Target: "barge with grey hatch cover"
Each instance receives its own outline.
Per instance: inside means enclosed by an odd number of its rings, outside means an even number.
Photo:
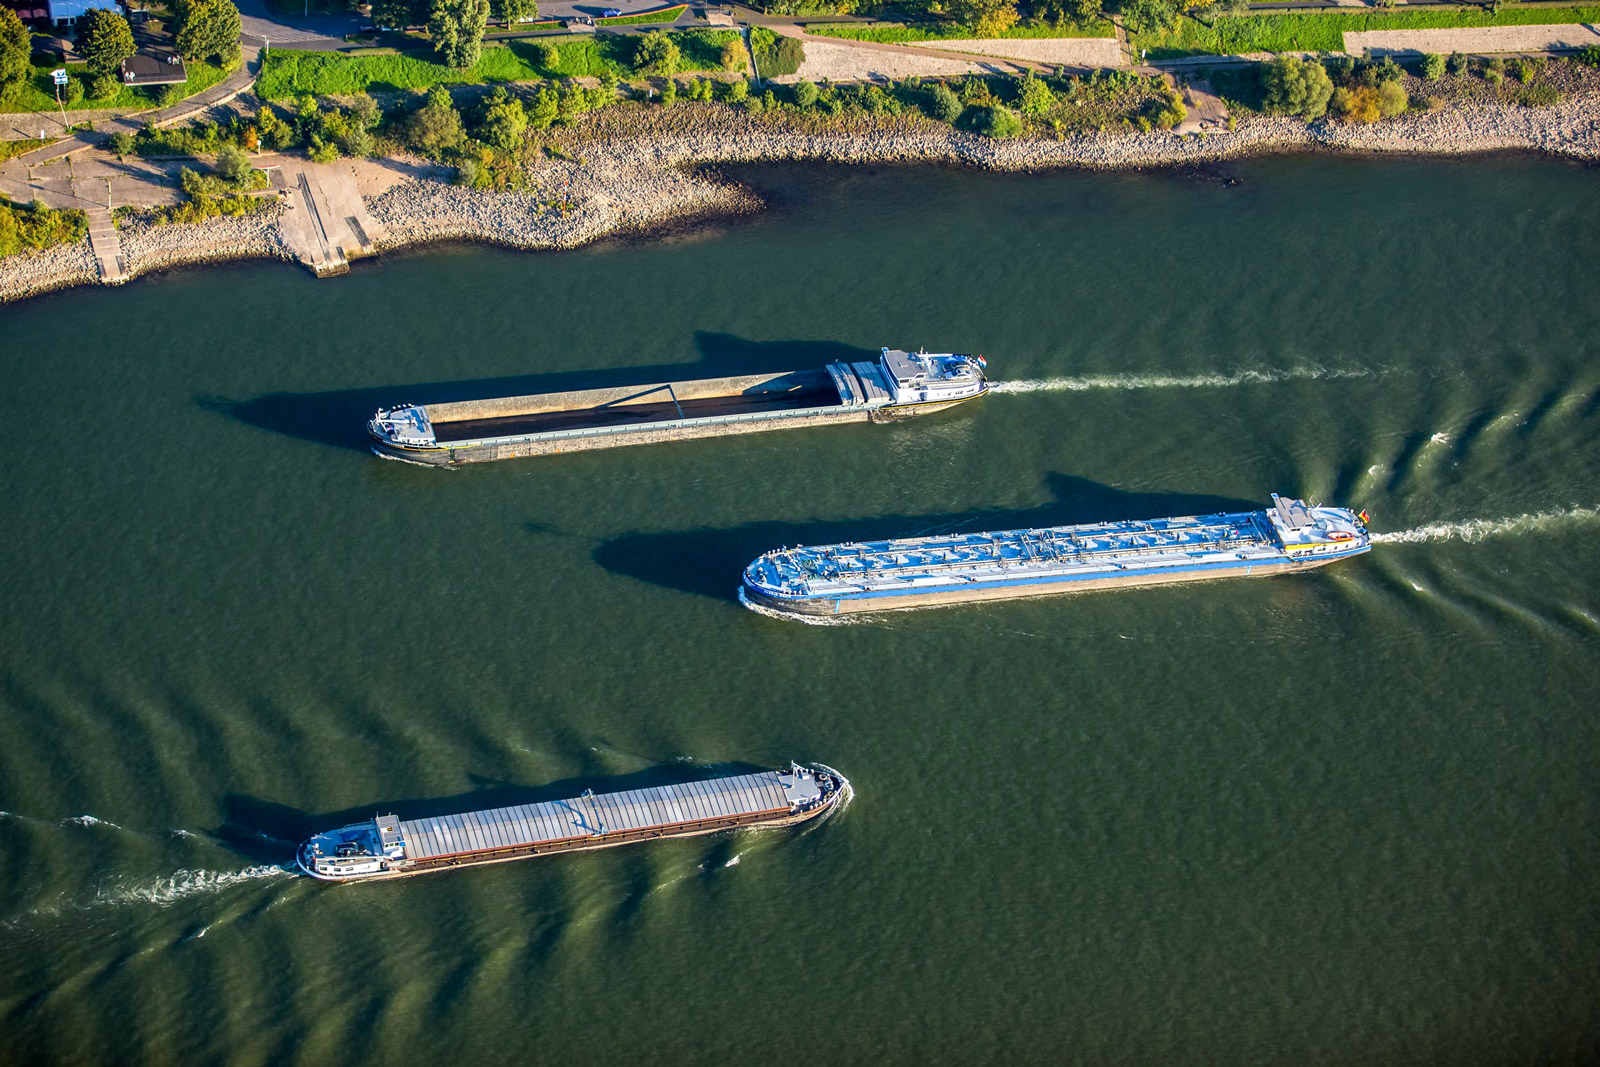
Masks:
[[[784,549],[763,554],[745,569],[740,596],[747,605],[793,615],[834,615],[1239,576],[1262,576],[1316,568],[1369,551],[1368,515],[1342,508],[1314,506],[1273,494],[1273,507],[1260,511],[926,537]]]
[[[894,420],[940,411],[983,395],[989,388],[984,357],[883,349],[876,362],[834,362],[820,369],[421,405],[407,404],[379,409],[367,425],[374,454],[424,465],[447,466],[527,456],[845,422]]]
[[[742,827],[795,825],[832,810],[849,786],[841,774],[821,766],[793,764],[785,771],[772,770],[606,794],[588,791],[569,799],[412,820],[385,815],[314,835],[297,849],[296,864],[303,873],[323,881],[370,881],[558,853],[597,849],[659,839],[697,836]]]

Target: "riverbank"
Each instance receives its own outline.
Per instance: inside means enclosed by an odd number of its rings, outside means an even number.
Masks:
[[[1272,153],[1312,152],[1441,155],[1530,150],[1587,162],[1600,158],[1600,92],[1587,91],[1544,109],[1505,104],[1465,104],[1370,125],[1246,115],[1233,130],[1180,138],[1163,132],[1076,135],[1055,139],[993,140],[916,117],[862,119],[821,129],[781,119],[751,117],[711,105],[681,105],[673,109],[617,108],[589,115],[559,135],[550,156],[532,167],[528,190],[512,193],[475,192],[427,175],[392,180],[366,196],[367,208],[384,229],[378,252],[443,241],[476,240],[522,249],[571,249],[599,239],[760,209],[759,197],[707,171],[718,163],[815,162],[858,164],[938,164],[1017,172],[1057,168],[1130,169],[1192,164]],[[123,234],[130,276],[190,263],[256,257],[294,259],[278,214],[184,226],[137,227]],[[0,303],[97,280],[86,244],[0,260]],[[378,160],[363,165],[394,170]]]

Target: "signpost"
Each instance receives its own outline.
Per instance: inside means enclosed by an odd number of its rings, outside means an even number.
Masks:
[[[51,75],[59,108],[61,112],[63,130],[65,134],[67,125],[61,93],[62,88],[67,85],[69,76],[67,71],[63,68],[52,70]]]

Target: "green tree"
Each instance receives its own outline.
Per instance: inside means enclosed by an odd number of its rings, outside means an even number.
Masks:
[[[504,22],[507,29],[512,28],[515,23],[535,20],[539,13],[536,0],[491,0],[492,15]]]
[[[669,77],[665,81],[659,96],[660,104],[665,108],[671,108],[678,98],[676,81]]]
[[[444,150],[457,147],[466,139],[460,115],[453,105],[448,91],[436,85],[429,93],[426,104],[410,116],[406,126],[407,143],[426,154],[437,155]]]
[[[31,33],[11,8],[0,6],[0,98],[7,96],[15,89],[25,83],[32,73],[31,58]],[[9,219],[10,212],[4,212]]]
[[[409,26],[423,23],[427,20],[428,8],[424,6],[426,0],[372,0],[372,17],[375,24],[380,27],[393,30],[402,30]]]
[[[1102,0],[1039,0],[1031,7],[1034,17],[1051,23],[1057,26],[1070,22],[1080,26],[1086,26],[1102,16]]]
[[[535,129],[546,129],[559,115],[559,97],[552,89],[546,87],[539,90],[534,99],[532,108],[529,112],[529,125]]]
[[[560,49],[548,41],[535,42],[534,49],[535,65],[547,74],[554,73],[560,67],[562,55]]]
[[[229,144],[221,147],[216,154],[215,169],[224,180],[237,187],[242,187],[249,181],[254,169],[247,153],[242,148]]]
[[[1007,108],[997,104],[984,108],[979,115],[977,123],[979,131],[989,137],[998,139],[1015,136],[1023,131],[1023,123],[1019,116]]]
[[[808,80],[801,80],[793,84],[792,90],[795,104],[802,109],[808,109],[814,106],[818,98],[819,92],[818,87],[812,82]]]
[[[1322,65],[1314,61],[1304,61],[1295,56],[1278,56],[1261,69],[1264,107],[1270,112],[1298,116],[1308,120],[1319,118],[1326,113],[1333,88],[1331,80]]]
[[[1015,24],[1019,17],[1015,0],[947,0],[946,9],[957,21],[969,26],[978,37],[995,37]]]
[[[352,125],[363,130],[375,129],[382,117],[381,110],[374,99],[367,93],[361,92],[354,95],[349,102],[348,115]]]
[[[1176,0],[1118,0],[1114,10],[1120,14],[1128,28],[1140,33],[1168,30],[1175,26],[1179,11]]]
[[[936,82],[928,90],[925,96],[925,109],[931,117],[946,123],[954,123],[960,116],[965,107],[956,94],[946,84]]]
[[[1055,102],[1054,94],[1047,84],[1035,76],[1030,69],[1023,78],[1018,80],[1018,108],[1023,114],[1035,116],[1042,115],[1049,111]]]
[[[178,50],[185,58],[195,60],[214,59],[226,65],[238,59],[240,52],[239,39],[242,29],[240,13],[231,0],[177,0],[174,5],[176,42]]]
[[[505,151],[514,150],[521,142],[528,125],[528,117],[521,101],[508,96],[504,89],[496,87],[487,99],[482,121],[479,128],[479,139]]]
[[[1380,114],[1385,118],[1393,117],[1405,111],[1409,103],[1408,95],[1400,83],[1393,81],[1384,81],[1377,88],[1377,100]]]
[[[1422,76],[1427,80],[1437,80],[1445,73],[1446,65],[1445,59],[1441,54],[1427,53],[1422,56]]]
[[[469,69],[477,63],[488,18],[488,0],[434,0],[426,26],[437,55],[447,65],[457,69]]]
[[[89,71],[99,75],[111,75],[117,72],[123,60],[135,54],[136,48],[128,22],[121,14],[105,9],[90,9],[79,22],[79,45]]]
[[[681,53],[676,43],[664,32],[656,30],[641,35],[636,45],[633,60],[633,68],[640,73],[670,76],[676,73],[681,62]]]

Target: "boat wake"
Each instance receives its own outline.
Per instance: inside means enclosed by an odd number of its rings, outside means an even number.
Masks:
[[[738,600],[748,610],[770,618],[816,626],[836,626],[851,625],[869,620],[860,615],[844,616],[823,616],[786,612],[755,603],[748,599],[742,585],[738,591]]]
[[[147,903],[165,906],[187,898],[215,893],[245,883],[288,876],[293,873],[290,868],[278,865],[258,865],[235,871],[218,871],[181,869],[166,877],[99,888],[89,906],[112,906]]]
[[[990,390],[996,393],[1026,393],[1044,391],[1084,391],[1104,389],[1210,388],[1273,383],[1294,380],[1325,380],[1370,377],[1374,372],[1364,368],[1333,369],[1313,365],[1286,369],[1246,370],[1230,374],[1216,374],[1185,376],[1151,375],[1120,375],[1064,377],[993,382]]]
[[[1600,508],[1579,508],[1545,511],[1498,519],[1482,519],[1459,522],[1430,524],[1403,531],[1372,534],[1373,543],[1417,543],[1456,540],[1475,542],[1492,537],[1557,530],[1565,527],[1600,523]]]

